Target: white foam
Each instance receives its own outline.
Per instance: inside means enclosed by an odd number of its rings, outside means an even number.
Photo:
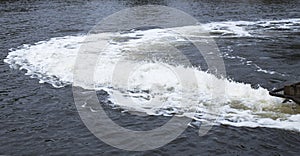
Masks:
[[[190,68],[179,65],[175,66],[159,61],[153,62],[139,61],[139,57],[145,51],[157,52],[167,48],[168,43],[172,42],[176,44],[185,44],[186,40],[172,32],[172,30],[178,31],[195,39],[202,37],[199,32],[200,26],[188,26],[184,27],[164,29],[154,29],[142,31],[133,31],[130,33],[108,33],[104,34],[110,41],[97,65],[94,78],[96,85],[96,89],[103,89],[107,91],[111,97],[122,97],[121,101],[115,101],[111,98],[112,102],[117,105],[130,111],[144,112],[150,115],[168,115],[175,114],[191,117],[192,112],[196,112],[198,121],[211,120],[220,117],[217,122],[235,126],[264,127],[279,128],[299,131],[300,116],[294,114],[299,112],[299,107],[292,109],[290,105],[282,105],[280,99],[269,96],[268,90],[262,88],[254,89],[248,84],[239,83],[224,79],[220,79],[209,73],[201,71],[196,68]],[[51,84],[56,87],[63,87],[64,85],[72,83],[74,63],[79,49],[85,39],[85,35],[52,38],[48,41],[39,42],[34,45],[26,45],[10,52],[5,60],[11,67],[26,70],[26,74],[39,79],[41,83],[46,82]],[[252,36],[244,27],[259,23],[260,22],[231,21],[229,22],[217,22],[204,24],[204,28],[211,31],[215,34],[228,36]],[[111,82],[111,76],[116,62],[119,58],[124,56],[124,53],[130,53],[133,58],[128,58],[127,65],[132,65],[134,68],[128,80],[128,87],[118,82]],[[176,73],[184,73],[183,75],[195,74],[198,84],[193,81],[181,84]],[[224,94],[215,94],[219,86],[214,84],[224,84]],[[82,87],[88,88],[91,85],[82,83]],[[211,107],[218,110],[211,112]],[[292,20],[294,23],[300,20]],[[216,108],[213,106],[220,106]]]
[[[65,85],[70,83],[72,79],[72,69],[74,65],[77,53],[82,41],[86,38],[83,36],[67,36],[65,37],[53,38],[48,41],[43,41],[39,42],[34,45],[25,45],[16,50],[12,50],[4,61],[7,63],[9,63],[12,68],[17,68],[26,70],[26,74],[39,79],[41,83],[46,82],[50,83],[56,87],[61,87]]]
[[[213,34],[219,34],[222,36],[227,36],[232,37],[234,33],[237,37],[248,37],[252,36],[246,29],[245,30],[246,26],[255,24],[254,22],[244,21],[227,21],[225,22],[215,22],[204,24],[204,26],[206,29],[208,31]]]

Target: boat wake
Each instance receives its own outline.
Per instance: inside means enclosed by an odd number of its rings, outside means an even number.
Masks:
[[[190,117],[200,121],[211,121],[211,119],[217,119],[214,124],[225,124],[235,126],[264,127],[276,128],[300,131],[300,108],[296,105],[282,104],[281,99],[269,96],[268,90],[261,87],[253,89],[250,84],[239,83],[223,78],[219,78],[208,72],[204,71],[197,67],[184,66],[180,64],[181,55],[172,53],[172,49],[167,46],[171,43],[176,47],[181,47],[188,46],[190,42],[171,32],[179,31],[190,37],[196,42],[205,37],[199,34],[199,26],[185,26],[175,28],[140,30],[132,30],[125,32],[108,32],[99,35],[105,36],[109,40],[109,44],[103,52],[99,54],[102,58],[98,62],[95,70],[94,79],[95,83],[91,89],[91,84],[80,83],[80,87],[88,89],[104,90],[110,94],[110,97],[118,96],[133,101],[132,103],[116,101],[112,98],[110,99],[113,104],[129,111],[143,112],[149,115],[174,115]],[[69,36],[52,38],[47,41],[42,41],[32,45],[24,45],[16,49],[12,49],[5,60],[11,67],[16,69],[25,70],[27,75],[39,79],[40,83],[50,83],[55,87],[60,88],[73,83],[73,79],[74,67],[79,49],[85,42],[86,35],[78,35],[76,36]],[[254,22],[240,21],[218,22],[208,23],[201,26],[208,30],[213,37],[228,38],[253,37],[263,36],[262,31],[277,30],[299,30],[300,19],[293,19],[289,20],[269,21],[258,21]],[[137,67],[131,74],[128,79],[128,86],[123,86],[120,84],[111,82],[111,76],[118,58],[126,56],[126,63],[133,64]],[[197,84],[187,83],[183,89],[177,75],[173,71],[181,73],[193,73],[197,80]],[[214,91],[219,89],[217,84],[224,84],[224,93],[221,95],[213,95]],[[218,106],[216,113],[211,113],[209,106]],[[152,61],[142,59],[146,56]],[[166,51],[162,57],[160,51]],[[197,114],[191,117],[192,112]]]

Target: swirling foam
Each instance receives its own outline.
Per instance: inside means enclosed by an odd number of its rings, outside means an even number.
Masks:
[[[224,79],[219,79],[213,75],[195,68],[180,66],[172,66],[162,62],[133,62],[139,66],[129,79],[129,87],[118,86],[110,82],[109,76],[113,69],[114,60],[120,57],[123,50],[132,51],[140,51],[147,50],[148,45],[160,45],[160,49],[165,47],[161,45],[165,41],[184,44],[185,40],[170,33],[168,29],[150,29],[152,30],[134,31],[127,33],[106,33],[105,35],[110,36],[110,44],[104,53],[101,62],[99,62],[95,72],[101,73],[94,77],[96,84],[96,89],[105,89],[111,96],[120,95],[125,98],[130,98],[135,103],[120,103],[111,99],[114,104],[130,111],[144,112],[150,115],[170,115],[174,114],[192,117],[198,120],[207,120],[218,118],[217,123],[228,124],[233,126],[266,127],[286,129],[300,131],[300,122],[299,107],[291,108],[291,106],[286,104],[282,104],[280,99],[269,96],[268,90],[262,88],[254,89],[248,84],[239,83]],[[25,45],[17,49],[12,49],[8,56],[4,61],[13,68],[26,70],[26,75],[39,79],[41,83],[47,82],[58,88],[72,83],[73,79],[73,70],[79,48],[85,41],[85,35],[78,35],[53,38],[47,41],[43,41],[39,42],[34,45]],[[246,31],[244,27],[252,24],[269,25],[275,22],[243,22],[225,22],[204,24],[204,28],[211,30],[212,33],[221,36],[251,36],[251,33]],[[183,89],[172,70],[183,72],[191,72],[195,74],[198,84],[198,88],[195,88],[195,84],[189,84]],[[197,38],[197,26],[186,26],[188,27],[173,28],[192,35]],[[217,97],[212,95],[216,89],[218,83],[225,83],[225,93]],[[220,106],[216,114],[211,114],[207,107],[216,103]],[[282,21],[285,26],[291,26],[291,23],[300,21],[298,19],[288,23]],[[197,116],[188,116],[192,112],[196,112]],[[81,87],[86,88],[85,83]]]

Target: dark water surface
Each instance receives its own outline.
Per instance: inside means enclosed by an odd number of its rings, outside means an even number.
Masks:
[[[259,21],[263,19],[275,20],[300,18],[300,5],[298,0],[284,1],[255,0],[251,1],[193,1],[189,0],[163,1],[112,1],[90,1],[0,1],[0,81],[0,154],[9,155],[150,155],[298,155],[300,151],[300,133],[281,129],[236,127],[222,125],[216,126],[205,136],[199,138],[197,129],[189,127],[180,137],[163,147],[151,151],[139,152],[130,152],[114,148],[102,142],[91,133],[82,122],[74,104],[71,85],[58,89],[48,84],[40,84],[38,80],[25,75],[25,71],[10,69],[8,64],[3,62],[9,52],[9,48],[16,48],[24,44],[33,44],[39,41],[49,40],[50,38],[71,35],[85,34],[101,19],[119,10],[129,7],[146,4],[161,4],[182,10],[193,16],[201,22],[206,23],[216,21]],[[259,31],[259,25],[247,27],[258,37],[250,38],[215,39],[221,51],[238,56],[252,62],[252,65],[243,65],[243,59],[225,59],[228,76],[236,81],[250,83],[253,87],[262,86],[269,89],[300,80],[300,28],[295,25],[293,30],[283,30],[279,28],[263,29]],[[147,116],[143,117],[122,113],[118,110],[114,110],[106,107],[108,115],[119,124],[132,129],[150,129],[160,125],[170,118],[160,116]],[[107,93],[99,93],[100,100],[106,100]],[[268,72],[260,72],[258,68],[262,68]],[[271,75],[270,71],[277,71]]]

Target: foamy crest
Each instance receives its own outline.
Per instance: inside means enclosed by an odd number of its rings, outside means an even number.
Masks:
[[[85,84],[83,81],[79,86],[88,89],[103,89],[107,91],[111,97],[116,96],[120,97],[130,102],[120,102],[111,100],[115,104],[129,111],[133,111],[142,112],[151,115],[178,115],[190,117],[202,121],[208,121],[213,118],[219,117],[218,123],[227,124],[235,126],[266,127],[287,129],[300,131],[300,124],[299,107],[291,108],[291,106],[286,104],[281,104],[281,99],[270,97],[267,90],[263,88],[254,89],[248,84],[238,83],[230,80],[218,78],[211,74],[192,67],[187,67],[179,64],[175,65],[171,65],[166,62],[158,60],[154,61],[144,61],[138,60],[140,56],[145,55],[144,51],[150,52],[154,54],[158,51],[164,50],[167,43],[174,43],[175,45],[184,45],[187,41],[172,31],[179,32],[196,40],[205,37],[198,33],[199,26],[186,26],[184,27],[170,28],[166,29],[136,30],[125,33],[116,32],[103,34],[105,40],[109,40],[109,44],[101,54],[101,58],[96,66],[94,78],[95,84]],[[26,74],[39,79],[41,83],[46,82],[51,84],[56,87],[62,87],[73,82],[73,70],[79,48],[85,41],[85,35],[52,38],[48,41],[39,42],[34,45],[26,45],[10,52],[5,60],[11,67],[26,70]],[[217,22],[205,24],[202,26],[216,36],[251,36],[251,32],[247,31],[246,27],[250,25],[266,25],[284,23],[284,26],[297,27],[292,24],[300,21],[296,19],[288,22],[284,21],[275,22],[270,21],[266,22],[236,22],[232,21],[228,22]],[[132,54],[124,64],[133,67],[125,86],[120,80],[111,82],[115,66],[120,56],[124,56],[124,52]],[[194,74],[196,76],[197,84],[187,82],[183,88],[177,73]],[[220,95],[214,94],[220,83],[225,83],[225,94]],[[219,114],[210,113],[209,106],[217,104]],[[196,112],[197,116],[191,116],[192,112]]]

